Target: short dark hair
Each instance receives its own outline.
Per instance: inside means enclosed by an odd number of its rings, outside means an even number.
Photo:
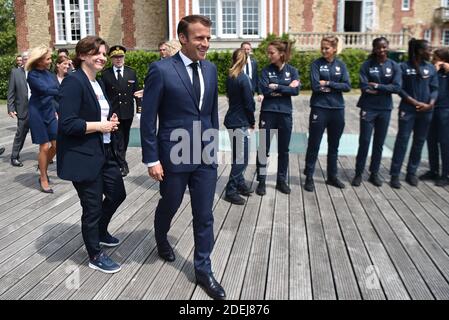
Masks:
[[[67,54],[68,56],[69,54],[69,53],[68,49],[64,48],[59,48],[57,51],[58,55],[63,52]]]
[[[162,47],[161,46],[166,44],[166,41],[162,41],[158,43],[158,48]]]
[[[244,45],[250,45],[252,47],[251,43],[247,41],[245,41],[241,43],[240,48],[243,48]]]
[[[207,16],[199,15],[190,15],[184,17],[180,20],[178,24],[177,31],[178,37],[180,34],[184,34],[187,39],[188,37],[188,26],[191,24],[200,22],[202,25],[210,28],[212,26],[212,22]]]
[[[108,46],[105,40],[97,36],[87,36],[79,41],[76,46],[75,51],[76,56],[75,57],[73,61],[74,68],[77,69],[82,66],[81,65],[82,61],[80,57],[83,54],[93,55],[98,53],[101,45],[105,45],[106,49],[107,52],[108,50]]]

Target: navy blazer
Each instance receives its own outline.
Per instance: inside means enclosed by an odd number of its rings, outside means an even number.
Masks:
[[[86,122],[95,121],[101,121],[101,109],[97,97],[87,76],[81,68],[65,77],[60,86],[60,97],[57,144],[57,175],[62,179],[76,182],[91,181],[95,180],[99,174],[103,166],[105,159],[105,154],[103,142],[103,133],[97,132],[86,134]],[[103,84],[99,81],[104,94],[105,90]],[[108,119],[112,113],[111,107]],[[115,136],[111,133],[111,140]]]
[[[252,57],[250,57],[251,65],[252,69],[251,80],[253,94],[254,93],[260,94],[259,83],[258,68],[257,61]]]
[[[205,147],[214,147],[215,152],[209,155],[208,160],[216,167],[217,160],[216,155],[218,140],[205,137],[205,141],[201,142],[201,137],[206,130],[215,129],[217,133],[219,128],[218,115],[218,96],[217,73],[215,65],[208,61],[204,60],[200,62],[205,87],[202,107],[200,111],[189,75],[179,53],[171,57],[152,63],[145,81],[141,120],[140,124],[143,162],[148,163],[160,161],[164,169],[171,172],[193,172],[201,163],[201,153]],[[170,157],[171,149],[182,141],[186,143],[189,149],[174,153],[190,158],[188,162],[174,163]],[[188,136],[180,137],[175,132],[175,136],[171,138],[171,133],[177,129],[184,129]],[[194,137],[194,123],[201,124],[201,128]],[[159,127],[157,127],[157,117],[159,121]],[[190,154],[182,154],[186,151]],[[210,141],[214,145],[209,145]]]

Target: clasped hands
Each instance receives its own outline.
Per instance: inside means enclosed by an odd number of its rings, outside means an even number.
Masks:
[[[118,126],[120,123],[118,117],[114,112],[109,120],[106,120],[99,122],[99,124],[97,128],[97,131],[99,131],[103,133],[108,133],[113,132],[118,130]]]

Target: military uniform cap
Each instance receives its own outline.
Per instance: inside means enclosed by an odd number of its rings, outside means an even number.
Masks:
[[[109,50],[109,54],[108,52],[109,57],[120,56],[124,56],[127,50],[126,49],[126,48],[120,45],[114,45],[116,46],[112,46]]]

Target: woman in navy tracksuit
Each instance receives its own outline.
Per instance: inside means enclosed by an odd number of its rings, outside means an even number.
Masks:
[[[339,141],[344,129],[345,124],[344,117],[344,100],[341,92],[348,92],[351,88],[349,76],[346,65],[335,57],[337,52],[338,42],[338,38],[333,36],[323,37],[321,44],[321,52],[323,57],[316,60],[312,63],[311,70],[311,84],[313,93],[310,102],[311,109],[309,120],[309,132],[308,145],[306,155],[306,163],[304,171],[306,178],[304,189],[311,192],[314,190],[314,185],[313,176],[316,162],[322,137],[325,129],[327,129],[328,139],[327,172],[327,178],[326,183],[342,189],[346,186],[337,178],[337,162]]]
[[[406,180],[411,186],[418,186],[418,180],[416,172],[420,163],[422,148],[426,139],[432,118],[432,110],[438,96],[438,76],[435,68],[429,61],[431,53],[429,43],[425,40],[417,40],[413,38],[409,42],[409,61],[405,62],[401,64],[402,78],[402,88],[400,95],[402,99],[399,106],[398,127],[398,132],[396,137],[390,171],[391,178],[390,185],[393,188],[399,189],[401,186],[399,179],[400,172],[407,148],[410,136],[413,130],[413,140],[408,162]]]
[[[433,57],[433,63],[437,71],[439,85],[437,102],[436,101],[432,120],[427,138],[427,142],[429,157],[429,162],[430,170],[420,176],[420,180],[436,180],[436,186],[443,186],[449,185],[449,180],[448,176],[449,172],[449,50],[445,48],[434,50]],[[439,175],[440,159],[440,155],[442,167],[441,176]]]
[[[245,183],[244,176],[244,172],[248,164],[248,142],[249,130],[255,128],[255,119],[254,115],[255,109],[255,105],[251,80],[247,74],[243,71],[246,64],[248,55],[244,49],[238,49],[234,51],[232,58],[233,64],[230,69],[226,84],[227,92],[227,96],[229,100],[229,107],[224,120],[224,124],[228,130],[232,146],[233,158],[229,180],[226,187],[226,191],[225,200],[238,205],[242,205],[246,202],[239,194],[247,196],[253,192]]]
[[[261,141],[266,141],[259,146],[257,161],[257,179],[259,182],[256,192],[259,195],[265,195],[266,191],[266,166],[269,153],[271,137],[274,129],[278,131],[278,157],[277,180],[276,188],[285,194],[289,194],[291,190],[287,183],[287,172],[289,160],[289,146],[292,128],[292,104],[291,97],[299,94],[300,83],[298,70],[292,66],[288,64],[292,45],[290,42],[277,40],[269,43],[267,53],[271,64],[262,70],[261,76],[259,84],[259,88],[264,96],[261,107],[260,120],[259,125],[261,137]]]
[[[357,105],[361,109],[360,114],[360,126],[359,145],[356,160],[355,176],[352,182],[352,186],[360,186],[362,179],[362,175],[365,165],[372,134],[374,128],[374,135],[371,159],[369,181],[376,186],[382,186],[382,181],[378,174],[382,157],[383,145],[387,134],[391,113],[393,107],[392,94],[400,92],[401,86],[401,71],[399,65],[395,62],[387,58],[388,48],[388,40],[382,36],[373,40],[373,51],[369,58],[363,64],[360,71],[360,81],[362,93]]]

